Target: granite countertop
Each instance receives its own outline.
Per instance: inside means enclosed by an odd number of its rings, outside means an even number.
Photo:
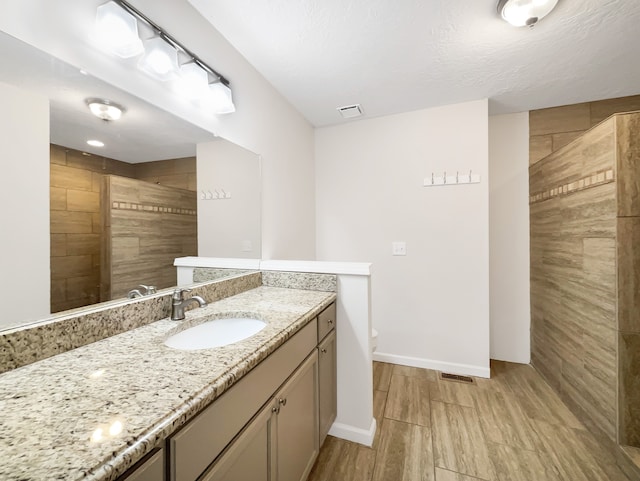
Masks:
[[[262,286],[188,312],[186,321],[177,322],[166,319],[73,350],[0,375],[0,479],[5,481],[65,479],[114,480],[228,388],[305,325],[336,298],[334,293]],[[162,344],[167,337],[189,325],[196,325],[208,316],[225,313],[248,314],[268,322],[264,329],[249,339],[223,347],[194,351],[179,351]]]

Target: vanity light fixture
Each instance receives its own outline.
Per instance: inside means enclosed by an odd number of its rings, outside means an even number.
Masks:
[[[546,16],[554,9],[559,0],[499,0],[497,8],[498,12],[504,20],[514,26],[526,26],[533,27],[540,20]]]
[[[158,36],[147,40],[144,44],[145,48],[145,52],[138,62],[138,67],[149,75],[161,81],[168,81],[176,78],[179,67],[178,62],[178,52],[174,47]]]
[[[124,58],[129,58],[144,54],[138,61],[138,67],[147,74],[161,81],[174,81],[175,90],[192,99],[202,100],[205,107],[210,108],[217,114],[235,112],[229,81],[209,66],[141,12],[124,0],[112,0],[98,7],[96,22],[98,37],[114,53]],[[138,32],[138,21],[143,26],[151,29],[156,35],[143,43]],[[179,67],[179,58],[187,60]]]
[[[105,144],[102,142],[98,140],[87,140],[87,144],[93,147],[104,147]]]
[[[122,106],[106,99],[94,98],[88,98],[86,102],[92,114],[101,119],[107,121],[119,120],[125,110]]]
[[[110,1],[97,7],[96,22],[96,31],[98,41],[108,50],[114,54],[122,58],[128,58],[136,56],[142,53],[144,49],[140,38],[139,38],[136,18],[124,9],[115,1]]]
[[[208,86],[208,74],[199,65],[194,62],[189,62],[180,66],[178,79],[176,81],[175,87],[179,94],[190,99],[194,100],[202,98],[206,95]]]

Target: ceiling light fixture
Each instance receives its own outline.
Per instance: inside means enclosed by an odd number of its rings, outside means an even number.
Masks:
[[[96,23],[99,38],[109,45],[111,51],[125,58],[136,56],[146,52],[139,60],[138,67],[149,75],[161,81],[176,80],[176,89],[191,99],[201,98],[211,105],[211,98],[218,99],[213,101],[215,113],[229,113],[235,111],[229,81],[205,63],[137,9],[124,0],[112,0],[98,7]],[[138,33],[138,21],[155,31],[156,36],[142,43]],[[182,66],[178,67],[178,56],[187,59]]]
[[[102,142],[98,140],[87,140],[87,144],[93,147],[104,147],[105,144]]]
[[[514,26],[526,26],[533,27],[540,20],[546,16],[554,9],[559,0],[499,0],[497,8],[498,12],[504,20]]]
[[[86,102],[92,114],[101,119],[107,121],[119,120],[125,110],[125,108],[118,104],[106,99],[94,98],[88,98]]]

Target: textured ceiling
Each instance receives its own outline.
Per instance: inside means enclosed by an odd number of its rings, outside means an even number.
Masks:
[[[496,12],[496,0],[189,0],[313,125],[322,126],[343,122],[336,107],[360,102],[367,117],[372,117],[489,97],[491,114],[507,113],[640,93],[640,0],[560,0],[557,8],[534,28],[515,28],[503,21]]]

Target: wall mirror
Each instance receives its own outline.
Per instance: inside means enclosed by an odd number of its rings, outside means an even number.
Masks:
[[[185,255],[260,258],[261,226],[261,177],[259,156],[176,117],[0,31],[0,82],[48,97],[50,104],[50,167],[51,313],[62,313],[67,310],[124,297],[140,284],[166,288],[176,284],[174,259]],[[89,98],[107,99],[124,107],[120,120],[104,121],[91,114],[87,104]],[[86,144],[91,139],[105,144],[100,147]]]

